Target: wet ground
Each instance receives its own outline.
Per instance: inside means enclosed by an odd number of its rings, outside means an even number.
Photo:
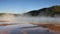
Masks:
[[[60,34],[60,32],[55,32],[57,31],[50,30],[47,28],[36,26],[26,26],[26,27],[23,25],[24,26],[20,25],[10,25],[5,27],[3,26],[4,27],[0,26],[3,28],[0,28],[0,34]],[[22,26],[22,27],[21,28],[21,26]]]

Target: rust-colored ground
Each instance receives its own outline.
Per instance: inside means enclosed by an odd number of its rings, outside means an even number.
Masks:
[[[46,27],[53,30],[58,31],[60,31],[60,25],[50,24],[43,24],[39,26],[41,26]]]
[[[51,30],[58,31],[60,32],[60,25],[58,24],[45,24],[35,23],[31,23],[33,24],[44,27],[46,27]]]
[[[5,26],[10,25],[12,24],[0,24],[0,26]]]

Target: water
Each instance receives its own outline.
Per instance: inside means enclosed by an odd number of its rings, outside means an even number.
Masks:
[[[60,24],[60,17],[27,17],[17,16],[19,17],[14,17],[14,19],[9,19],[12,21],[6,22],[0,22],[0,24],[5,24],[3,23],[8,24],[19,24],[17,23],[21,24],[32,23],[36,22],[34,23],[44,23],[42,24],[47,23],[57,24],[56,23]],[[3,17],[0,17],[1,20]],[[7,20],[7,19],[6,18],[6,20]]]
[[[15,17],[17,18],[16,21],[16,22],[21,23],[28,23],[32,22],[43,23],[59,23],[60,22],[60,18],[56,17]]]
[[[32,26],[37,26],[37,25],[34,25],[29,23],[42,23],[43,25],[44,23],[53,23],[53,24],[56,24],[57,23],[59,24],[60,23],[60,17],[22,17],[22,16],[19,16],[19,17],[14,17],[13,21],[12,19],[10,19],[10,17],[9,18],[11,21],[8,22],[0,22],[0,24],[13,24],[13,25],[8,25],[8,26],[0,26],[0,33],[6,32],[4,34],[6,33],[7,34],[9,33],[10,34],[10,33],[13,34],[14,33],[14,34],[21,33],[22,30],[26,31],[27,33],[29,33],[29,34],[39,34],[39,33],[44,33],[45,34],[46,33],[46,34],[50,34],[51,32],[46,31],[48,30],[48,28],[43,28],[43,27],[40,27],[35,29],[33,28],[30,29],[30,28],[28,28],[26,29],[26,28],[22,28],[22,27],[32,27]],[[0,17],[1,20],[3,17]],[[47,29],[45,30],[45,29]],[[9,33],[9,32],[11,32]],[[7,19],[6,19],[7,20]],[[42,32],[41,32],[42,31]],[[32,33],[31,33],[32,32]]]

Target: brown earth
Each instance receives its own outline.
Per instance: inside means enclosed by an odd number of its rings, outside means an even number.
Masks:
[[[0,24],[0,26],[5,26],[10,25],[12,24]]]
[[[35,23],[31,23],[42,27],[45,27],[51,30],[58,31],[60,32],[60,24],[45,24]]]

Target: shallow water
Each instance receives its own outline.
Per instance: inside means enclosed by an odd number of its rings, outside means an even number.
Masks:
[[[26,28],[26,27],[32,27],[33,26],[33,27],[38,25],[33,25],[33,24],[30,24],[31,22],[38,22],[38,23],[60,23],[60,17],[22,17],[22,16],[19,16],[19,17],[14,17],[14,20],[10,19],[11,20],[10,22],[0,22],[0,24],[12,24],[12,25],[8,25],[8,26],[0,26],[0,33],[5,34],[6,33],[6,34],[17,34],[17,33],[20,34],[23,29],[26,33],[29,33],[29,34],[39,34],[39,33],[45,34],[46,33],[46,34],[52,34],[52,32],[48,32],[47,30],[48,30],[48,28],[42,28],[42,27],[39,27],[35,29],[35,28]],[[2,19],[2,17],[0,19]],[[47,29],[45,30],[45,29]],[[3,33],[3,32],[5,32]],[[23,28],[22,27],[23,27]],[[24,27],[25,27],[25,28]],[[26,28],[26,29],[25,28]],[[31,33],[32,32],[32,33]]]
[[[10,19],[12,21],[8,22],[0,22],[0,24],[5,24],[3,23],[12,24],[10,23],[15,24],[13,23],[17,24],[20,23],[18,24],[26,23],[24,24],[28,23],[33,22],[45,23],[60,23],[60,17],[24,17],[20,16],[18,17],[14,17],[14,20]],[[0,16],[0,20],[1,19],[4,17],[1,18]]]

